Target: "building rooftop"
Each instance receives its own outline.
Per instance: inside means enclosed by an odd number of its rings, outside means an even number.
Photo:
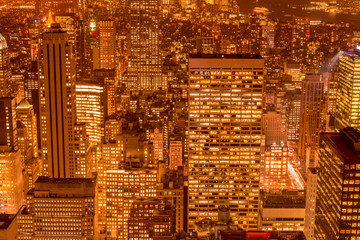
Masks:
[[[284,190],[282,191],[272,191],[269,193],[265,193],[261,195],[262,202],[263,208],[305,208],[305,196],[304,191],[290,190]]]
[[[262,59],[262,57],[258,54],[189,54],[189,58],[220,58],[237,59]]]
[[[95,181],[95,179],[91,178],[51,178],[43,176],[39,176],[36,182],[37,183],[53,183],[70,184],[88,183],[94,183]]]
[[[344,163],[360,163],[360,152],[354,150],[358,149],[359,139],[358,139],[354,142],[352,142],[351,137],[347,139],[347,135],[351,133],[350,132],[346,130],[342,134],[340,133],[321,133],[320,138],[329,144],[336,153],[337,155],[341,157]],[[357,138],[354,134],[353,132],[352,134],[348,136],[354,136]]]
[[[14,214],[0,214],[0,229],[7,229],[11,224],[14,219],[15,219],[16,215]]]
[[[18,108],[28,108],[32,106],[25,98],[23,99],[22,99],[17,107]]]

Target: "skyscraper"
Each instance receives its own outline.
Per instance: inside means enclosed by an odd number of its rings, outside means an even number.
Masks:
[[[99,84],[102,90],[100,101],[100,105],[103,106],[104,110],[104,115],[102,115],[106,118],[114,113],[115,113],[115,85],[116,87],[115,74],[116,74],[114,69],[99,69],[94,71],[94,83]]]
[[[358,177],[360,173],[360,149],[359,145],[360,139],[360,132],[354,128],[348,127],[340,130],[340,133],[321,133],[319,150],[318,151],[318,169],[316,197],[315,230],[314,238],[318,240],[337,239],[355,239],[360,237],[360,220],[359,189],[359,182]]]
[[[10,68],[10,61],[7,43],[5,38],[0,34],[0,97],[6,97],[10,95],[10,89],[9,87],[11,75]]]
[[[230,214],[235,224],[245,229],[258,229],[260,161],[260,150],[262,130],[262,121],[263,77],[264,60],[258,55],[198,55],[190,55],[189,64],[189,152],[188,158],[189,174],[189,228],[194,230],[195,222],[207,218],[217,220],[218,206],[225,205],[230,207]]]
[[[360,127],[360,119],[359,102],[358,94],[359,96],[358,84],[360,83],[360,79],[357,77],[360,73],[360,50],[357,50],[353,52],[344,52],[340,57],[339,62],[338,85],[336,105],[336,123],[335,125],[338,129],[349,126],[359,129]]]
[[[25,99],[23,99],[16,108],[17,116],[17,120],[24,124],[26,128],[26,132],[28,141],[29,141],[29,145],[31,148],[32,153],[31,156],[36,157],[38,156],[38,147],[37,130],[37,126],[36,115],[35,115],[33,106]]]
[[[306,77],[302,84],[301,112],[299,135],[299,139],[298,154],[300,158],[308,160],[314,160],[315,150],[318,148],[320,131],[322,129],[322,125],[324,116],[324,106],[323,97],[324,85],[321,79],[321,75],[306,75]]]
[[[9,151],[17,151],[18,149],[17,125],[16,113],[15,98],[7,97],[2,97],[4,98],[0,98],[0,146],[7,146]]]
[[[103,87],[98,84],[94,82],[84,81],[78,81],[76,84],[76,117],[78,123],[86,123],[85,130],[86,128],[86,133],[89,137],[90,144],[96,145],[101,143],[102,138],[104,131],[104,107],[101,103],[103,92]]]
[[[115,28],[114,21],[110,20],[103,20],[99,22],[100,38],[100,45],[99,43],[100,51],[100,68],[103,69],[114,69],[115,67],[115,49],[116,45],[115,36]]]
[[[40,98],[41,131],[42,151],[45,169],[50,177],[61,178],[66,178],[71,177],[74,173],[74,151],[73,147],[74,131],[74,122],[76,114],[75,109],[75,68],[72,47],[67,40],[67,34],[61,30],[58,24],[54,23],[49,30],[43,34],[42,49],[39,61],[39,76]]]
[[[152,91],[160,89],[158,88],[166,89],[168,84],[163,81],[161,66],[161,61],[159,51],[159,0],[130,0],[129,3],[130,10],[131,38],[131,54],[129,60],[128,73],[127,79],[128,88],[132,90],[145,90]]]

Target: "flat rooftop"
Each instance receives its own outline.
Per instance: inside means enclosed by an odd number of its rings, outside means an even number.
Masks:
[[[285,191],[274,193],[275,192],[261,194],[261,199],[263,203],[263,208],[305,208],[305,196],[304,191],[287,191],[283,190]]]
[[[340,133],[320,133],[320,138],[330,145],[337,155],[341,157],[344,163],[360,163],[360,152],[356,152],[340,137]]]
[[[258,54],[189,54],[189,58],[220,58],[237,59],[264,59]]]
[[[52,178],[41,176],[36,180],[36,183],[53,183],[70,184],[88,183],[94,183],[95,181],[95,179],[91,178]]]
[[[0,229],[7,229],[11,224],[14,219],[15,219],[16,215],[14,214],[0,214]]]

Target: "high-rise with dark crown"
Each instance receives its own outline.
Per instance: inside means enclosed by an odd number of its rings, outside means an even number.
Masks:
[[[340,130],[340,133],[321,133],[320,140],[320,144],[318,152],[318,171],[316,197],[315,226],[315,232],[314,237],[319,240],[338,239],[356,239],[360,238],[360,218],[359,189],[360,185],[359,181],[360,169],[360,132],[354,128],[348,127]]]
[[[53,23],[50,29],[43,34],[42,44],[39,59],[39,75],[41,127],[41,142],[42,152],[45,170],[50,177],[63,178],[67,178],[73,175],[75,170],[73,142],[74,138],[75,98],[75,71],[74,58],[72,48],[68,41],[66,32],[62,31],[57,23]]]

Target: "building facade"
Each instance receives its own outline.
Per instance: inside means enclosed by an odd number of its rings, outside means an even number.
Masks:
[[[258,55],[190,55],[189,64],[189,125],[188,142],[189,190],[189,228],[194,229],[195,222],[205,218],[216,220],[219,205],[228,205],[231,210],[231,216],[235,224],[245,229],[258,229],[259,192],[262,124],[263,77],[264,60]]]

